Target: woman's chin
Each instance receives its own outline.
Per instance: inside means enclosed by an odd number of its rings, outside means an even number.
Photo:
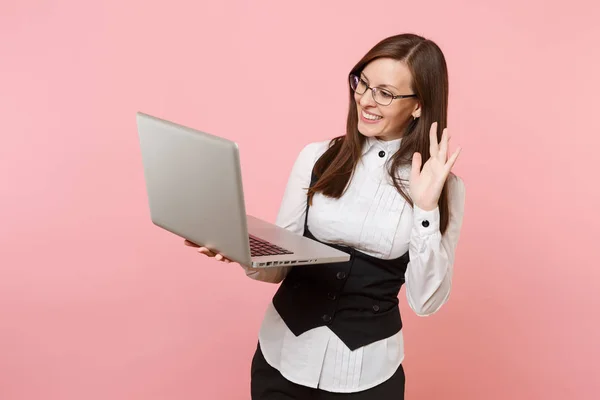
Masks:
[[[374,129],[374,127],[359,122],[358,127],[358,131],[364,136],[371,137],[375,137],[380,135],[380,129]]]

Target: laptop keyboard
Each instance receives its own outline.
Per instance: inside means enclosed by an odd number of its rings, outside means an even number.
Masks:
[[[290,251],[275,245],[271,243],[253,236],[249,236],[249,241],[251,253],[251,257],[262,256],[277,255],[294,254]]]

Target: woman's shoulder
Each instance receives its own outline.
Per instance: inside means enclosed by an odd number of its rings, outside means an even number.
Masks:
[[[459,176],[452,172],[450,172],[447,179],[448,183],[448,185],[451,185],[455,187],[464,187],[464,183],[463,179]]]
[[[339,138],[332,138],[334,139],[328,138],[330,139],[321,140],[308,143],[304,146],[304,149],[308,149],[308,151],[318,152],[320,151],[324,152],[325,151],[334,144],[336,140],[339,140]]]
[[[451,200],[454,199],[461,199],[461,201],[464,201],[465,191],[465,184],[462,178],[452,172],[450,172],[447,179],[447,184],[448,194]]]
[[[309,163],[314,164],[319,157],[325,153],[334,142],[337,139],[326,139],[307,143],[300,151],[298,158],[306,162],[311,162]]]

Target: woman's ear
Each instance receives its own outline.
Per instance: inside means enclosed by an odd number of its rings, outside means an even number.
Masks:
[[[412,113],[413,119],[416,119],[420,117],[421,115],[421,109],[420,104],[417,104],[416,108],[415,109]]]

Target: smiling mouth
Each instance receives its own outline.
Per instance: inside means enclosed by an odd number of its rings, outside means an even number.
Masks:
[[[362,110],[361,109],[361,113],[362,117],[370,121],[376,121],[382,119],[383,117],[368,113],[366,111]]]

